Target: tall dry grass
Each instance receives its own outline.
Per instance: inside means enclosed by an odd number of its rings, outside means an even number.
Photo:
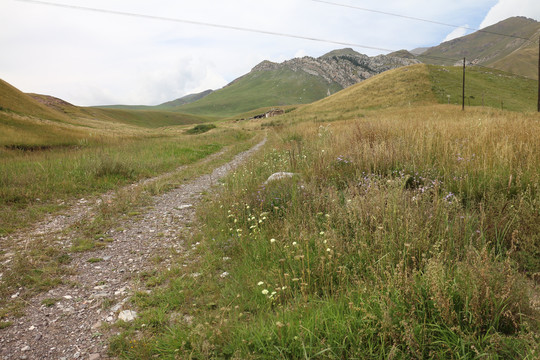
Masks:
[[[532,282],[537,281],[540,267],[540,191],[540,125],[536,116],[477,110],[463,113],[450,106],[431,106],[371,113],[344,121],[304,121],[314,114],[300,113],[281,120],[288,127],[276,127],[266,152],[227,179],[222,195],[202,209],[203,230],[198,252],[202,258],[196,281],[173,277],[175,287],[165,286],[152,295],[141,294],[142,320],[112,342],[115,354],[134,359],[139,355],[194,358],[351,358],[372,359],[449,358],[536,358],[539,350],[538,309],[531,307]],[[296,173],[292,178],[265,184],[267,177],[278,170]],[[193,314],[194,324],[176,322],[163,314]],[[179,287],[189,306],[177,301],[170,309],[166,303]],[[146,341],[128,343],[135,329],[144,333]],[[161,314],[159,325],[143,330],[142,324],[154,321],[157,310]]]

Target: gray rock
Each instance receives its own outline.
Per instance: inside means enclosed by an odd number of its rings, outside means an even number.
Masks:
[[[291,178],[295,175],[294,173],[286,172],[277,172],[273,174],[265,181],[264,185],[265,184],[267,184],[273,181],[282,180],[282,179]]]
[[[118,317],[119,320],[122,320],[126,322],[130,322],[134,320],[137,316],[136,312],[132,310],[125,310],[121,312],[120,313]]]

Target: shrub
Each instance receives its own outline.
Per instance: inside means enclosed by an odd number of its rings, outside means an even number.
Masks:
[[[186,134],[199,134],[207,132],[217,127],[213,124],[200,124],[193,127],[193,128],[186,131]]]

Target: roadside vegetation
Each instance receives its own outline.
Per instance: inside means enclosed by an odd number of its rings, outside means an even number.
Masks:
[[[175,266],[139,276],[137,293],[130,299],[139,316],[132,323],[116,322],[110,346],[111,355],[124,359],[383,359],[480,359],[537,359],[540,353],[540,187],[540,117],[530,111],[528,96],[518,96],[504,107],[524,112],[500,111],[496,100],[463,112],[454,105],[445,105],[448,94],[458,94],[459,69],[419,65],[389,71],[310,105],[298,107],[277,118],[230,123],[220,122],[218,127],[196,136],[184,134],[187,127],[134,130],[130,125],[114,124],[111,131],[125,136],[102,136],[89,142],[78,141],[44,149],[39,142],[24,145],[31,148],[4,146],[1,151],[2,232],[9,233],[61,208],[71,200],[96,195],[201,159],[230,145],[227,155],[202,167],[193,165],[185,176],[195,176],[254,143],[264,130],[269,135],[266,147],[244,166],[221,181],[223,192],[206,198],[198,209],[199,225],[184,254],[175,254]],[[40,244],[17,256],[14,271],[4,273],[1,295],[5,299],[20,287],[34,293],[57,285],[73,251],[86,251],[109,241],[101,235],[121,216],[136,216],[151,194],[164,192],[178,180],[167,178],[138,192],[121,193],[113,204],[104,204],[87,224],[80,223],[81,240],[68,250],[60,250],[51,243]],[[499,96],[528,93],[532,82],[480,72],[469,77],[479,90],[511,83],[514,90],[501,91]],[[291,172],[294,176],[266,183],[266,179],[275,172]],[[11,326],[1,322],[2,314],[21,309],[12,303],[0,310],[0,327]]]
[[[95,195],[116,189],[127,184],[173,170],[178,166],[192,163],[220,150],[243,137],[238,131],[224,129],[218,133],[191,137],[180,134],[126,139],[112,138],[96,143],[81,142],[80,145],[57,147],[8,146],[0,149],[0,234],[6,234],[34,222],[48,212],[60,209],[71,199]]]
[[[158,194],[191,178],[210,171],[211,167],[229,159],[235,154],[248,148],[255,140],[253,135],[232,126],[223,126],[210,133],[189,136],[184,134],[185,126],[198,121],[195,117],[155,112],[117,110],[85,109],[59,102],[64,107],[64,115],[3,83],[0,90],[5,96],[0,116],[0,133],[0,235],[2,242],[0,253],[0,326],[10,326],[1,319],[10,314],[22,314],[25,299],[37,292],[45,291],[61,283],[69,269],[72,253],[105,246],[109,240],[103,234],[122,218],[136,216],[149,202],[150,195]],[[108,200],[95,205],[95,209],[67,230],[78,234],[71,244],[61,244],[62,233],[44,237],[37,234],[23,243],[11,243],[6,235],[31,226],[51,214],[70,216],[70,207],[77,205],[92,204],[104,193],[110,193]],[[123,187],[141,180],[158,176],[171,171],[171,175],[127,191]],[[199,161],[221,151],[223,155],[204,163]],[[23,114],[24,106],[32,110],[32,114]],[[173,171],[185,165],[181,173]],[[89,114],[97,118],[83,118]]]
[[[111,343],[111,352],[122,358],[188,358],[289,359],[472,358],[534,359],[539,352],[538,273],[540,269],[540,158],[540,128],[538,116],[469,108],[464,114],[453,106],[430,106],[374,111],[359,110],[349,112],[349,118],[343,121],[338,110],[332,119],[330,108],[322,122],[314,104],[281,119],[283,126],[274,126],[270,144],[260,156],[226,179],[223,194],[200,207],[201,231],[195,240],[200,260],[185,272],[186,259],[178,258],[178,267],[161,275],[157,285],[149,295],[144,285],[132,301],[141,309],[141,316]],[[264,184],[269,175],[282,170],[295,173],[292,178]]]

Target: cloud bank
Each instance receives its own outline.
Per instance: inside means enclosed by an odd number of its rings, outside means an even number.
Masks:
[[[139,18],[41,5],[18,0],[0,0],[2,4],[0,15],[0,77],[23,91],[52,95],[78,105],[134,104],[154,105],[208,89],[217,89],[247,72],[262,60],[281,61],[297,56],[318,56],[342,46],[321,42],[175,22]],[[241,27],[397,50],[436,45],[445,39],[463,34],[462,30],[453,30],[448,27],[305,0],[197,0],[115,0],[46,0],[53,2],[154,16]],[[540,2],[520,0],[454,0],[390,0],[386,1],[364,0],[362,7],[454,24],[478,24],[504,11],[508,4],[528,3],[522,12],[534,17]],[[356,51],[373,56],[384,52],[354,46]],[[344,4],[360,6],[358,0],[331,0]]]
[[[480,28],[484,28],[491,25],[513,16],[523,16],[534,19],[538,21],[540,20],[540,1],[536,0],[499,0],[497,4],[490,9],[485,18],[480,24]]]

